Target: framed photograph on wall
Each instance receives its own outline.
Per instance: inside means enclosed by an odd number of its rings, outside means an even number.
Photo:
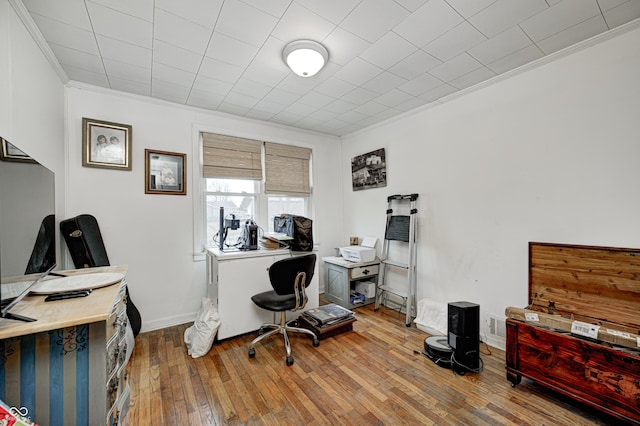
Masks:
[[[186,154],[177,153],[145,149],[145,194],[161,194],[186,195]]]
[[[352,174],[352,187],[353,191],[382,187],[386,187],[386,166],[385,149],[381,148],[366,154],[360,155],[352,158],[351,162]]]
[[[25,162],[32,163],[36,163],[36,161],[28,155],[3,138],[0,138],[1,147],[0,148],[0,160],[6,161]]]
[[[82,120],[83,135],[82,150],[82,165],[86,167],[92,167],[125,170],[132,170],[131,160],[132,142],[132,126],[128,125],[92,119],[84,118]]]

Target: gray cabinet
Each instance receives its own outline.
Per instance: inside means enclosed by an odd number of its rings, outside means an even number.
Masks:
[[[325,291],[324,296],[326,300],[340,305],[348,309],[354,308],[375,302],[375,288],[377,284],[379,269],[379,260],[368,262],[357,263],[348,261],[341,257],[332,256],[323,258],[325,270]],[[351,299],[353,291],[363,295],[365,300],[357,302]]]

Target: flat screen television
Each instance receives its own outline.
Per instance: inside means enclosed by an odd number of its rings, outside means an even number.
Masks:
[[[7,319],[30,321],[35,320],[9,312],[18,302],[30,292],[34,285],[47,276],[56,267],[55,184],[54,172],[45,167],[14,145],[0,137],[0,297],[2,304],[0,309],[1,317]]]

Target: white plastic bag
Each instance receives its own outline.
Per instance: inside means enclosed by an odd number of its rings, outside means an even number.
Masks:
[[[203,297],[201,303],[201,307],[197,317],[193,325],[186,329],[184,333],[184,341],[187,346],[189,355],[196,358],[207,354],[211,348],[212,344],[221,322],[219,313],[209,298]]]

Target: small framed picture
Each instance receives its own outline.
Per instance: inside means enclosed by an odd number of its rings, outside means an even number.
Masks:
[[[36,161],[18,148],[3,138],[0,138],[1,147],[0,148],[0,160],[21,162],[36,163]]]
[[[186,195],[186,154],[160,151],[145,149],[145,194],[161,194]]]
[[[132,142],[132,126],[128,125],[86,118],[82,118],[83,133],[82,154],[82,165],[86,167],[92,167],[125,170],[132,170],[131,160]]]

